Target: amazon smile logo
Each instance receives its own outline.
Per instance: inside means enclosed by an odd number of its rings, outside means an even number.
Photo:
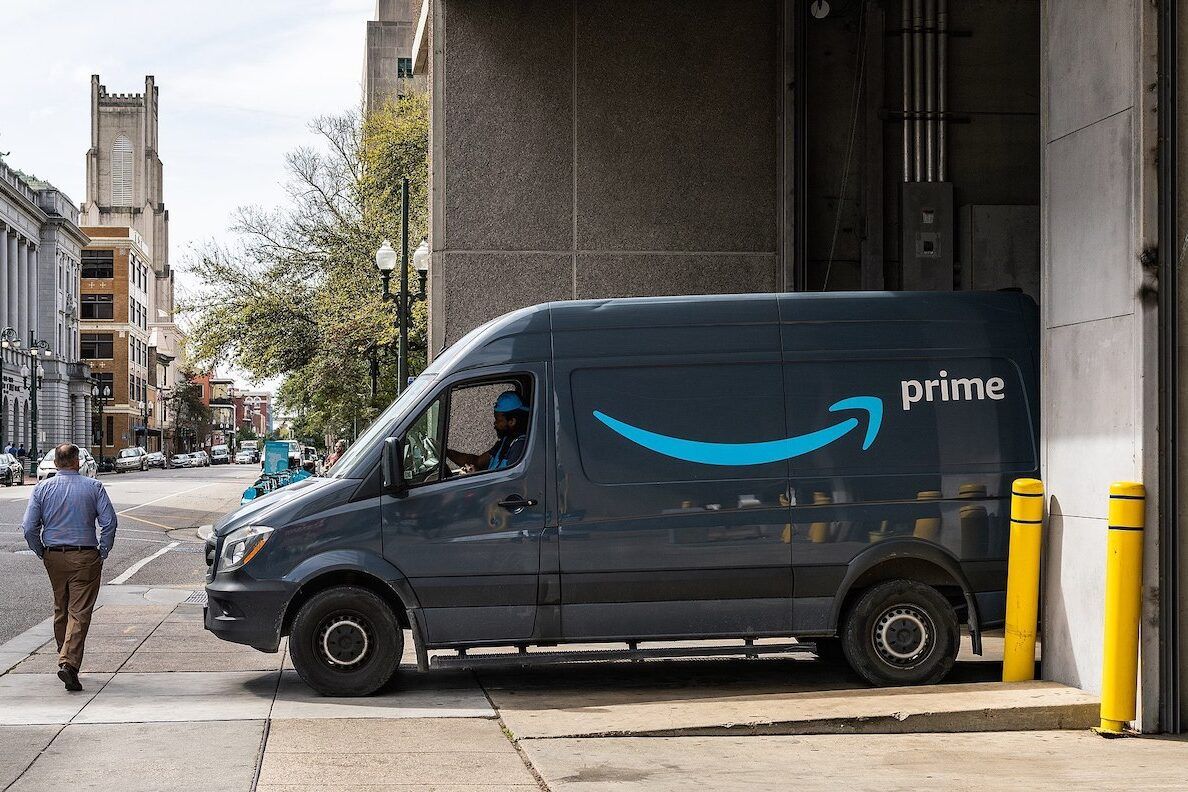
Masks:
[[[710,465],[739,466],[764,464],[793,458],[821,449],[841,438],[860,425],[860,419],[851,417],[825,428],[806,434],[787,438],[749,443],[719,443],[698,441],[660,434],[628,424],[595,409],[594,417],[617,434],[634,443],[656,453],[684,461]],[[860,410],[867,414],[867,425],[862,447],[865,452],[876,438],[882,423],[883,403],[880,398],[871,396],[857,396],[841,400],[828,407],[829,411]]]

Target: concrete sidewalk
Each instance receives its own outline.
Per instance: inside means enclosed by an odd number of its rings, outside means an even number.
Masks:
[[[925,783],[963,790],[1000,786],[1009,760],[1011,785],[1025,789],[1101,786],[1123,779],[1142,788],[1184,788],[1185,743],[1153,740],[1104,741],[1084,731],[846,736],[828,732],[945,728],[945,718],[981,718],[983,728],[1017,728],[1052,722],[1036,705],[1051,705],[1077,727],[1094,706],[1081,692],[1049,685],[1005,686],[980,681],[994,668],[967,664],[957,671],[958,684],[914,689],[870,690],[820,664],[803,660],[738,660],[574,665],[499,671],[402,673],[389,691],[364,699],[326,699],[311,692],[291,669],[285,649],[273,656],[217,640],[202,630],[200,597],[185,589],[121,586],[104,588],[88,645],[82,693],[66,694],[56,677],[52,636],[46,622],[1,648],[8,672],[0,674],[0,790],[280,790],[681,789],[694,785],[712,789],[914,789]],[[770,736],[805,731],[814,736]],[[411,642],[404,662],[413,666]]]

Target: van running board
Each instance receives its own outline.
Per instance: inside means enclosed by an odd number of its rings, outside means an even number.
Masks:
[[[429,658],[429,668],[450,669],[507,666],[527,666],[549,664],[628,660],[738,656],[753,658],[763,655],[805,653],[816,654],[816,645],[812,642],[797,643],[658,647],[596,650],[566,650],[543,652],[529,652],[523,649],[517,652],[467,654],[464,649],[453,655],[436,655]]]

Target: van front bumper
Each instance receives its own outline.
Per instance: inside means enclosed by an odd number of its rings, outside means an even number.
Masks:
[[[265,582],[233,574],[226,581],[221,574],[205,586],[209,602],[204,609],[204,627],[217,637],[225,641],[247,645],[264,652],[273,653],[278,652],[285,611],[295,589],[283,583],[273,581]]]

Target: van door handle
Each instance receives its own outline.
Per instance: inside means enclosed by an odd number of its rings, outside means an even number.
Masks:
[[[515,514],[521,513],[524,509],[537,505],[538,500],[521,498],[519,495],[513,495],[504,500],[498,502],[497,504]]]

